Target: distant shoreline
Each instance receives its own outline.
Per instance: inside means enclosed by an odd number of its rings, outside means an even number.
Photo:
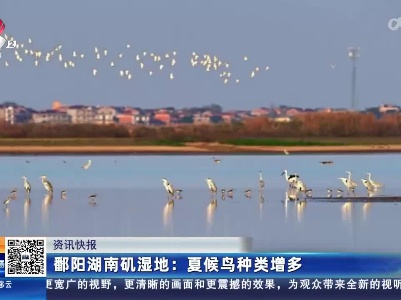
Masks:
[[[291,146],[287,147],[271,146],[237,146],[209,143],[201,143],[196,145],[176,146],[0,146],[0,155],[97,155],[248,155],[285,155],[283,150],[287,150],[290,154],[352,154],[385,153],[401,153],[401,145],[388,145],[384,146],[378,145],[355,145],[333,146]]]

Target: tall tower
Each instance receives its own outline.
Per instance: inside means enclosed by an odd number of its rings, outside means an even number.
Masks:
[[[360,48],[355,47],[352,47],[348,48],[348,56],[351,60],[352,62],[352,70],[351,89],[351,108],[352,110],[356,110],[358,108],[356,96],[356,81],[357,75],[356,62],[360,55]]]

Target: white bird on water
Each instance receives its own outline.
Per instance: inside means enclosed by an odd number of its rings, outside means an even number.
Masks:
[[[348,178],[347,179],[349,183],[349,186],[350,184],[352,190],[354,190],[357,186],[356,182],[351,179],[351,172],[349,171],[345,172],[348,174]]]
[[[213,180],[211,178],[207,178],[206,180],[208,187],[212,194],[216,194],[217,192],[217,187]]]
[[[282,175],[280,176],[285,175],[285,178],[288,183],[292,184],[297,183],[295,182],[299,180],[299,175],[295,174],[291,174],[289,175],[287,171],[288,170],[284,170],[282,174],[280,174]]]
[[[31,191],[31,186],[29,182],[28,181],[26,176],[23,176],[22,178],[24,181],[24,188],[27,194],[29,195]]]
[[[89,169],[91,165],[92,161],[90,160],[88,160],[81,168],[85,170]]]
[[[259,188],[262,189],[265,187],[265,183],[263,179],[262,173],[263,172],[259,171]]]
[[[374,192],[376,189],[371,183],[370,181],[365,179],[361,179],[361,180],[363,184],[366,188],[368,192]]]
[[[351,178],[351,172],[346,171],[349,175],[348,178],[343,177],[337,178],[340,179],[347,189],[349,191],[347,192],[352,191],[354,194],[355,189],[357,185]]]
[[[163,178],[162,181],[165,188],[169,195],[169,196],[173,197],[175,193],[175,191],[173,185],[165,178]]]
[[[49,193],[53,193],[53,188],[52,184],[48,181],[46,176],[42,175],[44,176],[40,176],[40,177],[42,181],[42,183],[44,187]]]
[[[374,188],[377,189],[383,187],[383,184],[382,184],[378,182],[373,181],[371,178],[371,173],[367,173],[368,177],[368,179],[367,179]]]
[[[303,192],[305,193],[307,190],[306,186],[304,182],[300,180],[297,180],[295,183],[295,187],[298,191]]]

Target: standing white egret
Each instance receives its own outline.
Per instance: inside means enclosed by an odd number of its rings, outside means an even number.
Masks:
[[[347,179],[352,191],[354,191],[357,186],[356,182],[351,179],[351,172],[349,171],[345,172],[348,174],[348,178]]]
[[[175,191],[173,185],[165,178],[163,178],[162,181],[165,188],[169,195],[169,196],[173,197],[175,193]]]
[[[53,188],[52,184],[48,181],[46,176],[42,175],[44,176],[40,176],[40,177],[42,181],[42,183],[44,187],[49,193],[53,193]]]
[[[90,160],[88,160],[84,165],[83,164],[81,168],[85,170],[89,169],[91,165],[92,161]]]
[[[354,193],[355,187],[356,187],[356,183],[354,181],[350,180],[350,175],[348,178],[342,177],[339,178],[347,189],[348,193],[350,191]]]
[[[372,185],[370,181],[365,179],[361,179],[361,180],[363,184],[366,188],[368,192],[374,192],[376,190],[375,186]]]
[[[300,180],[298,180],[294,183],[295,185],[295,187],[298,191],[303,192],[305,193],[307,190],[306,186],[304,182]]]
[[[263,172],[259,171],[259,188],[262,189],[265,187],[265,183],[263,179],[262,173]]]
[[[299,175],[295,174],[291,174],[289,175],[287,171],[288,170],[284,170],[282,174],[280,174],[282,175],[280,176],[285,175],[285,178],[287,182],[291,185],[295,183],[299,180]]]
[[[377,189],[383,187],[383,184],[382,184],[378,182],[373,181],[371,178],[371,173],[367,173],[368,177],[368,179],[367,179],[374,188]]]
[[[216,194],[217,192],[217,187],[213,180],[211,178],[207,178],[206,180],[208,187],[212,194]]]

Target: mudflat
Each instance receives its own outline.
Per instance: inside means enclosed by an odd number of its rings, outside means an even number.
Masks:
[[[52,145],[46,146],[5,146],[0,145],[0,154],[7,155],[34,155],[77,154],[96,154],[100,155],[117,154],[210,154],[284,154],[285,149],[289,154],[294,153],[302,154],[313,153],[392,153],[401,153],[401,145],[352,145],[330,146],[291,146],[287,147],[277,146],[237,146],[214,143],[189,143],[183,146],[103,146],[99,145],[95,146],[56,146]]]

